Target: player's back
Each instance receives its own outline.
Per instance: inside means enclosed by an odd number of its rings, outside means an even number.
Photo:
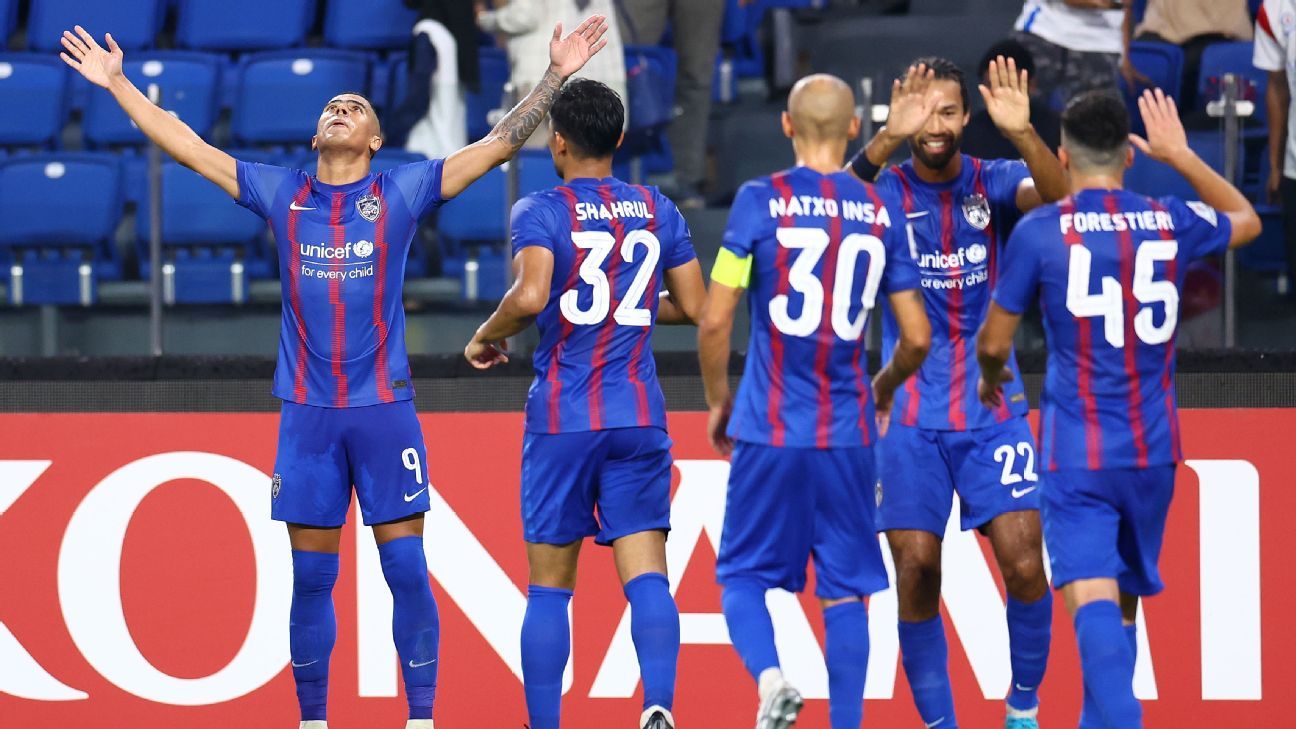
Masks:
[[[569,184],[526,197],[514,209],[512,235],[514,255],[526,246],[543,246],[553,252],[554,267],[548,304],[537,319],[540,340],[533,358],[536,374],[527,402],[527,430],[552,433],[644,426],[665,427],[665,405],[658,381],[650,342],[666,271],[695,258],[686,223],[673,204],[654,188],[628,184],[614,178],[572,180]]]
[[[858,447],[876,440],[870,381],[867,375],[863,331],[878,294],[917,287],[917,274],[900,233],[876,190],[847,173],[822,174],[804,166],[746,183],[736,198],[723,245],[739,258],[751,257],[749,296],[751,331],[745,370],[729,431],[735,439],[769,445],[799,447]]]
[[[1041,446],[1046,469],[1145,467],[1176,462],[1180,457],[1174,382],[1176,333],[1181,290],[1190,261],[1226,250],[1230,234],[1228,218],[1199,203],[1188,204],[1173,198],[1154,200],[1124,190],[1088,190],[1028,214],[1014,233],[1009,248],[1019,241],[1024,244],[1010,265],[1035,266],[1050,355],[1042,404]],[[1020,294],[1000,290],[995,297],[1008,309],[1021,311],[1003,297],[1020,298]],[[1004,271],[1005,288],[1016,289],[1021,277]]]

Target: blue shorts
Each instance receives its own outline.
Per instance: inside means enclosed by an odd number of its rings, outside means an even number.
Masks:
[[[822,449],[775,447],[738,441],[732,455],[722,536],[717,559],[717,581],[723,583],[749,579],[767,588],[781,588],[798,593],[805,588],[807,561],[813,556],[816,574],[816,595],[827,600],[869,595],[888,587],[888,580],[878,539],[872,528],[875,516],[875,465],[871,447]]]
[[[593,535],[599,545],[607,545],[621,537],[651,530],[670,531],[671,441],[664,429],[656,427],[633,427],[593,431],[550,434],[526,432],[523,445],[521,483],[521,503],[524,538],[528,543],[567,544]]]
[[[1176,465],[1171,464],[1141,469],[1133,468],[1098,470],[1059,470],[1046,473],[1042,483],[1042,517],[1045,542],[1051,565],[1053,586],[1058,589],[1077,579],[1115,578],[1122,592],[1142,596],[1156,595],[1164,588],[1158,567],[1167,516],[1174,489]]]
[[[317,527],[338,527],[345,523],[353,484],[364,524],[369,525],[393,521],[430,510],[429,479],[424,441],[412,400],[358,407],[330,408],[286,402],[282,404],[277,456],[271,485],[272,519]]]
[[[978,528],[1004,513],[1039,509],[1038,477],[1034,439],[1025,418],[1015,417],[994,426],[960,431],[931,430],[906,426],[893,421],[886,435],[877,445],[882,491],[878,510],[877,531],[898,529],[921,530],[943,537],[950,514],[954,491],[958,492],[961,508],[961,526],[963,530]]]

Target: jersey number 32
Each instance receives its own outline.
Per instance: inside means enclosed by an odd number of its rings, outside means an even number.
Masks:
[[[572,233],[573,244],[587,251],[578,271],[581,280],[593,288],[589,307],[582,309],[580,305],[580,292],[574,288],[563,293],[558,301],[563,318],[576,325],[596,325],[605,321],[611,307],[612,286],[602,266],[616,245],[615,236],[605,231],[580,231]],[[660,240],[650,231],[639,229],[627,232],[617,254],[628,264],[633,264],[637,246],[647,249],[629,287],[612,315],[618,325],[646,327],[652,324],[652,314],[644,300],[646,289],[657,268],[661,250]]]

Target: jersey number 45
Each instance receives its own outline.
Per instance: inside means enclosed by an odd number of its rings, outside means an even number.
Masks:
[[[1159,326],[1154,324],[1153,311],[1149,308],[1141,308],[1134,317],[1133,329],[1139,339],[1149,345],[1164,344],[1172,338],[1177,322],[1179,303],[1179,292],[1174,282],[1154,279],[1154,263],[1172,261],[1177,257],[1178,245],[1175,240],[1146,241],[1139,246],[1135,259],[1132,287],[1133,298],[1140,305],[1163,303],[1165,312],[1164,319]],[[1103,317],[1105,339],[1113,348],[1123,348],[1125,344],[1124,292],[1121,283],[1113,277],[1103,276],[1101,283],[1101,292],[1093,295],[1089,292],[1093,254],[1082,245],[1071,245],[1070,252],[1066,306],[1076,318]]]

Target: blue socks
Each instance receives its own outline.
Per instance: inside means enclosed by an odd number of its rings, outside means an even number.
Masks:
[[[1083,671],[1086,699],[1082,720],[1091,726],[1098,718],[1108,726],[1124,729],[1142,727],[1141,708],[1133,693],[1134,653],[1130,648],[1130,632],[1123,626],[1119,604],[1108,600],[1099,600],[1080,607],[1075,613],[1074,621]],[[1096,709],[1098,716],[1092,715]]]
[[[437,682],[439,639],[439,617],[436,603],[430,588],[422,537],[410,536],[396,539],[378,546],[382,570],[393,596],[393,636],[401,662],[410,719],[431,719]]]
[[[1032,603],[1022,603],[1008,596],[1006,612],[1010,643],[1010,655],[1012,671],[1012,685],[1007,700],[1008,706],[1020,710],[1030,710],[1038,705],[1038,689],[1044,676],[1050,649],[1053,600],[1051,592],[1047,590],[1042,598]]]
[[[766,589],[757,583],[740,579],[736,579],[723,584],[722,607],[731,641],[748,671],[758,681],[763,670],[779,667],[773,624],[765,602]]]
[[[901,648],[903,666],[910,685],[916,707],[923,721],[930,726],[939,722],[942,729],[953,729],[957,727],[952,696],[952,690],[948,673],[948,650],[942,621],[939,614],[933,618],[919,622],[899,621],[899,640]]]
[[[293,594],[291,603],[289,632],[292,669],[297,691],[302,721],[325,720],[330,656],[336,640],[336,620],[331,593],[338,575],[339,559],[338,554],[294,550],[292,554],[293,564]]]
[[[570,653],[570,628],[568,620],[568,605],[573,594],[571,590],[533,585],[528,587],[528,601],[521,632],[521,654],[525,694],[531,729],[558,729],[563,675]]]
[[[678,609],[670,591],[667,577],[660,573],[645,573],[634,578],[625,584],[624,593],[631,607],[631,633],[640,667],[644,689],[644,709],[655,705],[670,710],[673,706],[678,656],[680,648],[680,629]]]
[[[829,701],[830,723],[832,729],[859,729],[863,716],[863,697],[869,653],[868,615],[862,600],[834,605],[824,611],[826,631],[826,661],[829,679]]]

